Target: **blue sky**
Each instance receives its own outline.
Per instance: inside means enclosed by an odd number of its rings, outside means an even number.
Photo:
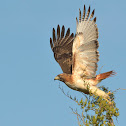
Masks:
[[[100,57],[98,73],[101,67],[104,66],[101,72],[106,72],[110,70],[114,70],[118,73],[115,77],[104,80],[100,85],[104,85],[113,91],[119,88],[126,88],[125,79],[126,65],[126,44],[125,40],[126,32],[126,13],[126,1],[124,0],[119,1],[111,0],[96,0],[98,1],[90,0],[50,0],[46,1],[38,0],[5,0],[0,2],[0,126],[64,126],[66,125],[77,126],[77,120],[75,115],[73,115],[71,110],[69,106],[76,108],[76,104],[65,96],[64,95],[59,88],[59,84],[59,82],[53,80],[56,75],[62,73],[61,69],[54,59],[53,54],[50,48],[49,40],[52,35],[52,27],[56,28],[58,24],[65,25],[66,29],[69,27],[71,28],[71,32],[76,33],[76,23],[75,19],[78,14],[79,8],[83,9],[84,3],[87,8],[90,4],[92,11],[95,7],[95,15],[97,18],[97,23],[99,30],[99,38],[100,48],[99,46]],[[125,125],[125,117],[126,109],[125,111],[126,101],[126,91],[119,90],[116,94],[116,100],[117,106],[120,110],[120,116],[115,124],[121,126]],[[73,96],[82,97],[81,93],[73,91],[66,86],[62,83],[60,83],[63,87],[65,91],[70,93]]]

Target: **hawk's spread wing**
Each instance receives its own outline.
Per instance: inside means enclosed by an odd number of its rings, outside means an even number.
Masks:
[[[99,51],[98,53],[97,49],[99,45],[97,40],[98,38],[98,29],[96,23],[95,25],[96,20],[96,16],[92,21],[91,19],[93,18],[94,14],[94,9],[90,16],[90,6],[87,13],[85,17],[85,14],[86,10],[84,5],[84,9],[82,19],[81,16],[81,12],[79,9],[79,24],[77,19],[76,18],[77,23],[77,27],[76,36],[73,43],[73,66],[72,73],[82,77],[91,78],[96,76],[97,64],[97,63],[99,59]]]
[[[52,50],[54,53],[55,60],[57,61],[62,69],[63,72],[68,74],[72,73],[72,49],[74,37],[74,36],[73,32],[70,36],[70,31],[69,27],[68,29],[65,36],[64,37],[65,32],[65,28],[66,27],[62,26],[61,34],[60,31],[60,27],[58,24],[57,29],[57,38],[55,34],[55,30],[53,27],[53,42],[51,38],[50,39],[50,43]]]

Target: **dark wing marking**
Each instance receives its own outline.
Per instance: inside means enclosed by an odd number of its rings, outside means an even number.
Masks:
[[[65,32],[65,28],[66,27],[62,26],[61,35],[60,32],[60,27],[58,24],[57,29],[57,37],[55,36],[56,34],[55,35],[55,30],[53,27],[53,42],[51,37],[50,39],[50,45],[52,50],[54,54],[55,59],[59,64],[61,68],[64,73],[71,74],[72,72],[72,49],[74,37],[74,36],[73,32],[72,34],[70,34],[70,30],[68,27],[68,29],[65,36],[64,37]]]

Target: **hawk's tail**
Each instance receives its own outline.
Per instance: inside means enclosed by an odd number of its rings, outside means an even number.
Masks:
[[[99,74],[97,75],[96,78],[97,81],[100,81],[109,77],[112,77],[110,76],[117,74],[113,71],[110,71],[105,73]]]

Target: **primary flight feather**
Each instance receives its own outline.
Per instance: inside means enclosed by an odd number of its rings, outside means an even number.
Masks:
[[[97,87],[97,84],[103,80],[115,74],[113,71],[111,71],[97,75],[96,76],[97,66],[98,68],[97,63],[99,60],[99,54],[98,50],[97,50],[99,46],[98,37],[98,29],[96,23],[96,18],[97,17],[93,18],[95,9],[94,9],[90,15],[90,5],[89,7],[86,15],[86,9],[84,4],[84,8],[82,18],[81,16],[81,12],[79,8],[79,22],[77,18],[76,19],[76,34],[74,37],[74,33],[70,34],[70,30],[68,27],[66,34],[65,33],[65,28],[63,25],[61,31],[59,24],[57,27],[57,37],[56,35],[54,27],[53,30],[53,38],[50,38],[50,42],[51,48],[54,54],[55,59],[59,64],[63,72],[63,73],[55,77],[55,80],[59,80],[63,82],[70,88],[74,90],[80,91],[86,94],[89,94],[89,92],[94,93],[99,96],[101,96],[105,99],[109,98],[108,94],[101,90]]]

